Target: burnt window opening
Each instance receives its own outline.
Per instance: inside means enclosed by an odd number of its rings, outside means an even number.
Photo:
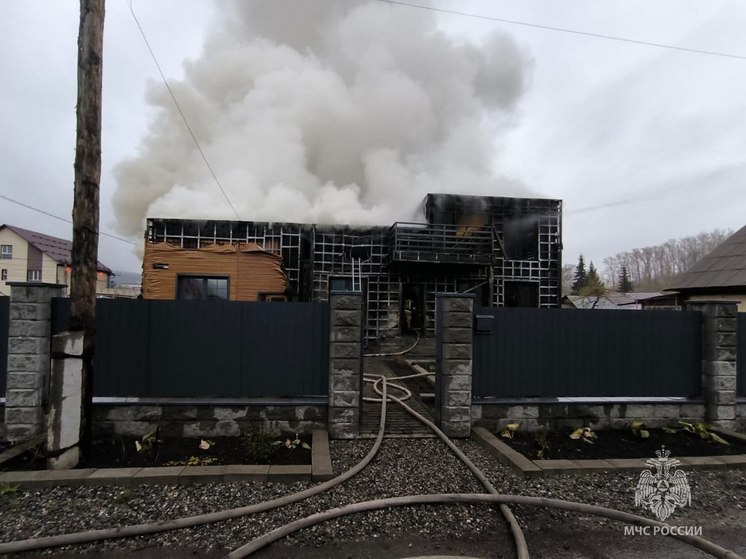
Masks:
[[[535,308],[539,306],[539,284],[534,282],[505,281],[504,286],[504,307],[522,307]]]
[[[197,276],[178,276],[177,281],[177,299],[182,300],[229,300],[229,277]]]
[[[535,216],[520,216],[508,219],[504,224],[503,233],[503,244],[507,259],[512,260],[538,260],[538,222]]]
[[[352,291],[352,277],[333,277],[329,279],[329,291]]]

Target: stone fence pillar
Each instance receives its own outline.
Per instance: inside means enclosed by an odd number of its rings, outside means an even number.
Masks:
[[[362,294],[349,292],[332,292],[329,297],[330,313],[330,330],[328,422],[330,436],[334,439],[356,438],[359,434],[362,381]]]
[[[46,403],[50,368],[51,298],[64,296],[65,285],[34,283],[10,283],[11,295],[9,318],[8,352],[5,418],[8,441],[17,442],[42,433],[47,429],[44,423],[44,407]]]
[[[471,430],[472,367],[473,357],[473,312],[475,295],[471,294],[443,294],[436,297],[437,367],[435,412],[436,422],[448,437],[469,437]]]
[[[703,319],[702,358],[702,391],[706,406],[706,418],[709,423],[726,428],[733,428],[736,422],[737,356],[736,330],[737,326],[737,303],[725,301],[704,301],[702,302],[692,302],[687,305],[689,309],[701,311]]]

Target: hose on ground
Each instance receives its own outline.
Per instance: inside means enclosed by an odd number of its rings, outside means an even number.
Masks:
[[[385,396],[383,391],[379,386],[383,377],[379,377],[374,383],[373,388],[382,399],[387,397],[401,406],[411,415],[431,429],[468,468],[490,494],[499,494],[496,489],[481,471],[450,439],[447,435],[432,422],[404,403],[403,399],[396,398],[392,395]],[[518,559],[528,559],[529,555],[527,543],[520,525],[509,507],[504,504],[500,504],[499,509],[509,526],[515,545]],[[395,377],[389,380],[402,380],[408,378],[414,378],[428,375],[428,373],[419,373],[400,377]],[[392,387],[397,385],[392,383]],[[378,399],[368,399],[376,401]]]
[[[0,555],[69,545],[89,543],[110,539],[140,536],[218,522],[274,509],[299,501],[328,490],[348,480],[364,469],[377,453],[382,442],[385,428],[388,397],[382,397],[381,406],[381,415],[377,437],[372,448],[362,461],[346,472],[328,481],[299,492],[268,501],[242,507],[165,521],[121,527],[80,532],[0,543]],[[383,393],[387,394],[387,385],[384,378]]]
[[[414,344],[408,348],[404,350],[396,352],[386,353],[382,353],[364,354],[363,357],[387,357],[392,356],[403,355],[409,352],[414,349],[417,345],[420,339],[420,335],[419,330],[415,329],[414,330],[416,333],[416,338]]]
[[[691,545],[719,559],[742,559],[741,556],[701,537],[679,533],[666,524],[629,513],[609,508],[563,500],[524,496],[485,494],[429,494],[389,498],[356,503],[317,513],[290,523],[267,533],[227,556],[228,559],[238,559],[246,556],[273,542],[305,528],[343,516],[394,507],[433,504],[477,503],[488,504],[515,504],[548,507],[609,518],[637,525],[670,529],[664,534]]]

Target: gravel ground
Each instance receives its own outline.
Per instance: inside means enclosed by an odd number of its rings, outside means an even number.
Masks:
[[[199,549],[202,557],[235,548],[272,529],[309,514],[356,501],[418,493],[462,492],[484,492],[479,484],[439,439],[386,439],[376,459],[361,474],[332,491],[274,511],[217,524],[124,540],[114,540],[67,549],[76,556],[90,551],[133,550],[161,547]],[[312,484],[224,483],[187,486],[155,485],[128,487],[65,487],[37,490],[20,490],[0,496],[0,540],[5,541],[169,519],[260,502],[304,489]],[[284,541],[288,549],[316,549],[330,544],[339,545],[348,542],[415,538],[439,546],[438,542],[506,540],[508,534],[500,514],[490,507],[460,505],[400,508],[337,519],[300,532]],[[486,473],[499,492],[561,498],[640,513],[634,507],[633,493],[638,473],[605,473],[576,476],[561,475],[542,479],[521,479],[468,439],[457,444]],[[705,538],[709,531],[743,530],[746,525],[746,471],[688,472],[692,495],[692,507],[675,511],[675,524],[703,525]],[[594,517],[581,517],[574,513],[526,507],[513,507],[517,517],[526,530],[529,546],[546,532],[570,530],[582,533],[590,529],[619,536],[620,526]],[[335,474],[349,468],[363,458],[372,445],[372,440],[330,442]],[[513,557],[510,551],[500,550],[491,557]]]

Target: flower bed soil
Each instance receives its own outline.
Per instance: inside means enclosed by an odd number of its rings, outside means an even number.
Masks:
[[[142,442],[136,437],[119,436],[106,439],[95,439],[76,468],[154,467],[182,465],[204,466],[209,465],[261,464],[288,465],[311,465],[311,451],[299,445],[294,448],[287,448],[284,444],[273,445],[271,455],[268,459],[262,460],[255,455],[247,454],[242,437],[220,437],[203,439],[212,443],[208,449],[200,449],[201,438],[161,438],[159,443],[138,452],[136,442]],[[33,452],[29,451],[0,465],[0,471],[46,469],[46,458],[41,451]],[[303,435],[299,439],[310,446],[312,437]],[[274,439],[284,443],[286,437]]]
[[[545,433],[548,446],[540,459],[538,455],[542,434],[517,431],[512,439],[504,438],[497,434],[498,438],[531,460],[544,459],[611,459],[634,458],[655,458],[655,450],[659,450],[664,445],[670,451],[672,457],[729,455],[746,454],[746,442],[723,435],[720,436],[731,444],[726,445],[703,439],[698,435],[685,432],[667,433],[660,429],[648,429],[650,436],[646,439],[635,437],[630,430],[604,430],[596,432],[598,438],[592,444],[570,438],[571,428]]]

